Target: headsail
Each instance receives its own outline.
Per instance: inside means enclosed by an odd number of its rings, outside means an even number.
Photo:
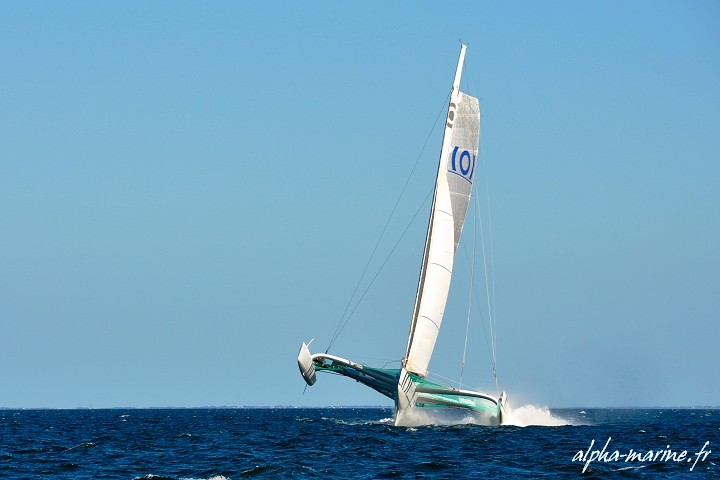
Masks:
[[[427,375],[428,367],[442,321],[452,274],[454,257],[460,238],[466,215],[475,174],[479,140],[480,113],[478,99],[460,92],[459,87],[466,46],[462,45],[450,100],[441,151],[434,198],[430,216],[417,293],[404,365],[407,370],[421,376]]]

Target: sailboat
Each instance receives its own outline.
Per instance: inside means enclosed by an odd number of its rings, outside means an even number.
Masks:
[[[400,426],[409,426],[432,422],[438,413],[457,412],[473,417],[483,424],[502,424],[507,406],[507,399],[504,391],[497,397],[473,390],[443,386],[427,379],[429,364],[441,326],[451,281],[454,259],[460,240],[473,185],[479,142],[480,112],[478,99],[460,91],[460,83],[467,46],[462,44],[450,96],[431,211],[427,231],[416,296],[405,353],[400,368],[376,368],[328,353],[310,354],[309,345],[303,342],[298,355],[298,366],[307,386],[315,385],[317,372],[333,373],[351,378],[394,400],[395,407],[394,424]]]

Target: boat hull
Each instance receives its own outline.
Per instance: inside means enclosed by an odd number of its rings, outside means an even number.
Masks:
[[[443,423],[474,423],[486,425],[502,425],[506,401],[504,392],[499,399],[477,391],[450,388],[437,384],[404,369],[393,369],[372,367],[330,354],[311,354],[304,343],[298,357],[298,364],[302,375],[308,385],[315,384],[317,372],[331,373],[349,377],[373,389],[394,401],[395,405],[395,426],[412,426]]]

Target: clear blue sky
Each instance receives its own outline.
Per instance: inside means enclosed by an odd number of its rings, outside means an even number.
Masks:
[[[0,406],[16,407],[390,404],[384,397],[347,379],[325,376],[305,393],[295,360],[300,342],[315,337],[318,348],[325,348],[388,214],[448,94],[461,39],[470,44],[465,78],[470,92],[482,99],[482,149],[491,195],[495,252],[499,378],[513,402],[561,406],[683,405],[720,404],[720,253],[720,4],[716,2],[313,2],[77,2],[0,2]],[[405,346],[425,227],[425,210],[333,348],[333,353],[363,360],[401,358]],[[450,307],[430,370],[458,377],[465,315],[462,307]],[[426,195],[436,169],[439,133],[435,131],[407,194],[394,235]],[[471,344],[465,382],[484,389],[492,386],[483,337]]]

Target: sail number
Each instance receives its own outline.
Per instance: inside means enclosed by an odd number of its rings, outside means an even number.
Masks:
[[[476,161],[476,155],[472,154],[467,150],[460,151],[460,147],[455,145],[452,154],[449,171],[461,176],[472,183]]]

